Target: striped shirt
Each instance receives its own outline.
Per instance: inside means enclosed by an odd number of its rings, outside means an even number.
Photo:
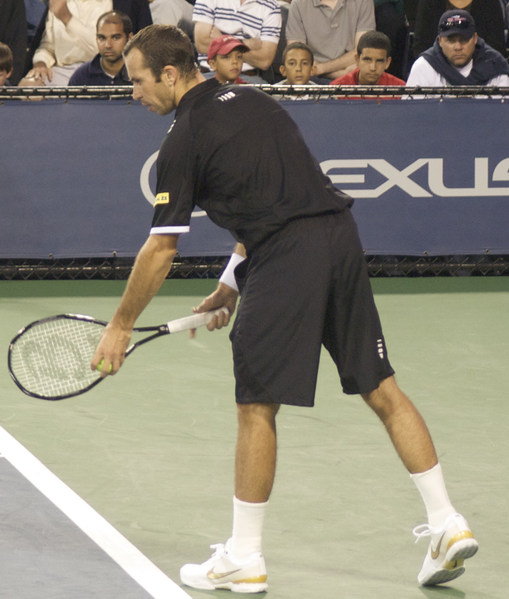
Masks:
[[[257,38],[263,41],[278,43],[281,30],[281,14],[279,5],[276,0],[246,0],[241,4],[240,0],[197,0],[194,6],[193,17],[193,22],[204,22],[215,26],[224,34],[233,35],[241,39]],[[199,54],[198,59],[200,66],[208,68],[207,58],[205,54]],[[249,64],[244,63],[244,70],[252,68]]]

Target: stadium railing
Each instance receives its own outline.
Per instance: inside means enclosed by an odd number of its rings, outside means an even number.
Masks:
[[[364,86],[280,86],[267,84],[253,86],[282,100],[304,95],[318,102],[322,99],[339,98],[372,99],[403,98],[407,100],[427,98],[488,98],[502,102],[509,97],[509,88],[474,86],[459,86],[442,88],[430,87]],[[366,256],[370,277],[424,277],[447,276],[509,276],[509,255],[492,255],[486,253],[482,255],[426,256]],[[23,259],[0,259],[0,280],[85,279],[116,280],[128,279],[135,259],[114,256],[109,258],[87,258],[31,260]],[[105,100],[126,99],[131,98],[132,88],[128,86],[110,87],[0,87],[0,104],[12,101],[38,101],[46,99],[101,99]],[[184,258],[178,256],[167,278],[218,278],[226,261],[225,256]]]

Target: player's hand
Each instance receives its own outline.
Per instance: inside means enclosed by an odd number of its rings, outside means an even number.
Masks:
[[[40,85],[44,85],[47,78],[50,82],[52,79],[52,72],[50,68],[46,66],[45,62],[39,61],[34,64],[32,69],[26,74],[26,79],[33,79],[37,84],[40,80]]]
[[[212,318],[211,322],[206,326],[209,331],[221,328],[229,324],[231,316],[235,311],[236,304],[239,293],[227,285],[220,282],[216,290],[202,301],[198,307],[193,308],[193,313],[200,313],[207,312],[224,307],[228,309],[229,314],[222,313]],[[189,332],[192,339],[195,335],[195,330]]]
[[[101,372],[101,378],[116,374],[122,365],[125,359],[125,354],[130,342],[132,334],[132,330],[127,330],[110,322],[106,327],[103,333],[95,354],[91,362],[91,370],[99,369]]]

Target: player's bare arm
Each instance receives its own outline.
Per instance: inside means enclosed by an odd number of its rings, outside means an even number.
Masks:
[[[170,270],[177,248],[178,236],[170,235],[150,235],[138,255],[119,307],[105,330],[91,363],[91,368],[96,369],[99,363],[103,360],[101,376],[117,373],[125,358],[125,352],[130,342],[132,331],[135,321],[159,289]]]
[[[206,312],[220,308],[225,307],[229,310],[229,315],[221,314],[213,319],[207,326],[210,331],[221,328],[229,323],[232,314],[234,313],[239,292],[236,288],[227,284],[224,280],[219,282],[218,286],[215,291],[204,299],[199,306],[192,310],[196,313]],[[230,261],[231,264],[235,265],[246,258],[246,252],[243,244],[238,243],[235,248]],[[190,335],[194,338],[194,330]]]

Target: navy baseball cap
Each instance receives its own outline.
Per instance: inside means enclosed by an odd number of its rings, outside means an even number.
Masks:
[[[447,37],[453,35],[459,35],[468,39],[472,38],[476,31],[475,21],[467,10],[448,10],[441,16],[438,27],[438,37]]]

